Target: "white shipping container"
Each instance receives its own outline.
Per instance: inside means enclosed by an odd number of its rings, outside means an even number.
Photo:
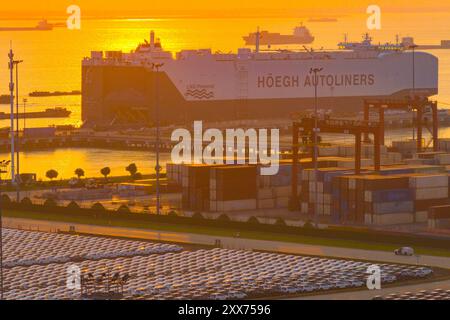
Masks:
[[[324,215],[324,207],[322,205],[318,205],[320,206],[317,206],[317,214],[320,215]]]
[[[408,165],[422,165],[424,164],[426,160],[424,159],[405,159],[404,162]]]
[[[325,205],[331,205],[331,203],[332,199],[331,194],[324,194],[324,199],[323,201]]]
[[[273,209],[275,206],[275,200],[273,199],[262,199],[258,200],[258,208],[261,209]]]
[[[188,177],[183,177],[182,180],[182,187],[188,187],[189,183],[189,181]]]
[[[216,201],[217,199],[217,194],[216,190],[210,190],[209,195],[210,195],[209,199],[213,201]]]
[[[441,187],[437,188],[426,188],[416,189],[415,192],[415,199],[418,200],[439,199],[449,198],[448,197],[448,187]]]
[[[301,177],[302,181],[308,181],[309,179],[309,175],[307,170],[302,170],[301,173]]]
[[[308,173],[308,180],[312,182],[316,181],[315,180],[315,170],[308,169],[307,171]]]
[[[256,199],[244,199],[246,200],[241,200],[221,201],[217,201],[217,206],[219,211],[225,211],[223,212],[234,211],[255,210],[257,209],[257,203]]]
[[[320,192],[317,194],[318,202],[318,203],[323,204],[324,200],[324,194]]]
[[[287,208],[289,205],[289,197],[283,197],[281,198],[277,198],[276,201],[276,208]]]
[[[364,223],[367,225],[371,225],[372,223],[372,216],[371,214],[367,214],[367,212],[364,216]]]
[[[272,188],[265,188],[261,189],[262,188],[258,189],[258,199],[262,200],[266,199],[270,199],[274,198],[274,193]]]
[[[346,157],[350,157],[355,155],[355,146],[351,145],[341,145],[337,148],[339,148],[339,156]]]
[[[344,161],[338,161],[337,166],[342,168],[346,168],[353,169],[355,166],[355,161],[353,158],[352,160]],[[364,167],[373,166],[373,160],[369,159],[361,159],[361,167]]]
[[[274,190],[274,194],[276,198],[283,197],[289,197],[291,194],[291,186],[283,186],[281,187],[275,187]]]
[[[301,214],[308,214],[309,208],[309,206],[307,202],[302,202],[301,205]]]
[[[319,156],[325,157],[332,156],[338,156],[339,154],[339,147],[337,146],[322,146],[320,147],[319,148]]]
[[[302,221],[298,220],[285,220],[285,222],[287,226],[297,227],[301,227],[305,224]]]
[[[317,184],[317,188],[319,193],[323,193],[324,188],[323,187],[323,182],[318,182]]]
[[[434,175],[414,176],[410,177],[409,182],[410,187],[413,188],[430,188],[447,187],[448,189],[448,176],[447,174],[444,174],[440,175]]]
[[[377,225],[387,225],[404,224],[408,224],[413,223],[414,218],[414,214],[412,213],[394,213],[396,214],[392,214],[374,215],[373,218],[374,219],[373,223]]]
[[[446,153],[448,154],[439,154],[437,155],[437,159],[439,163],[439,164],[444,165],[450,165],[450,154]]]
[[[372,202],[372,191],[370,191],[366,190],[364,193],[364,201],[367,202]]]
[[[355,190],[356,188],[356,179],[352,178],[348,180],[349,184],[349,189],[351,190]]]
[[[278,219],[266,217],[257,217],[258,221],[262,224],[275,224],[277,220]]]
[[[217,209],[217,201],[212,201],[211,199],[210,204],[210,211],[213,212],[219,211]]]
[[[436,220],[432,219],[428,219],[428,228],[432,229],[436,228]]]
[[[416,212],[416,222],[420,223],[425,222],[428,220],[428,212],[426,211],[419,211],[421,212]]]

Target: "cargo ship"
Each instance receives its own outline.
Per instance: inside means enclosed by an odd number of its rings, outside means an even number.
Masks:
[[[336,18],[327,18],[323,17],[325,18],[312,18],[308,19],[308,22],[315,23],[323,23],[338,22],[338,19]]]
[[[68,117],[71,113],[71,111],[66,109],[66,108],[57,107],[55,108],[48,108],[43,111],[20,113],[19,114],[19,118],[25,118],[29,119],[34,118],[61,118]],[[9,119],[10,119],[10,113],[0,112],[0,120]],[[17,118],[17,116],[14,112],[14,118]]]
[[[57,91],[53,92],[45,91],[34,91],[30,93],[29,94],[30,97],[41,97],[60,96],[79,95],[81,95],[81,91],[79,90],[74,90],[70,91]]]
[[[258,41],[260,45],[267,45],[269,46],[274,45],[297,44],[309,44],[313,42],[315,38],[311,34],[309,30],[305,26],[301,25],[294,28],[292,35],[286,35],[278,33],[274,33],[267,31],[259,31],[255,32],[243,37],[246,45],[256,45]]]
[[[342,49],[331,51],[261,51],[257,45],[254,50],[247,48],[239,48],[236,53],[214,53],[209,49],[180,51],[174,55],[164,49],[152,31],[150,38],[129,54],[118,51],[95,51],[82,60],[82,119],[85,126],[142,125],[146,126],[154,123],[155,107],[158,100],[160,122],[166,124],[189,123],[193,120],[217,121],[237,119],[279,118],[288,117],[300,111],[314,107],[315,87],[317,83],[319,108],[356,112],[362,110],[364,98],[403,98],[413,95],[423,98],[438,94],[438,59],[430,53],[415,51],[415,81],[413,81],[412,52],[393,46],[372,45],[370,38]],[[311,73],[311,68],[322,68],[316,80]]]
[[[50,23],[49,24],[47,20],[40,20],[37,25],[33,27],[0,27],[0,31],[52,31],[55,25]]]

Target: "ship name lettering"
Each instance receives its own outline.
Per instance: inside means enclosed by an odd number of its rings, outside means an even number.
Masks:
[[[329,74],[327,75],[319,75],[316,77],[309,75],[305,76],[304,87],[312,87],[316,85],[324,87],[326,86],[331,87],[338,87],[342,86],[346,87],[353,86],[371,86],[375,84],[375,76],[372,74],[349,74],[333,75]]]
[[[299,81],[299,76],[287,76],[289,75],[282,76],[280,75],[274,76],[271,74],[266,75],[268,76],[258,76],[257,80],[257,84],[258,88],[279,88],[298,87],[300,82]]]

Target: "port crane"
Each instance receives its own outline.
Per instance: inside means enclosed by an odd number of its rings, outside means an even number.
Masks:
[[[430,132],[432,136],[433,146],[433,151],[439,151],[438,134],[439,127],[438,110],[437,102],[417,97],[413,99],[409,98],[405,99],[368,99],[364,101],[364,120],[369,121],[371,109],[375,109],[378,115],[378,121],[381,127],[381,143],[383,146],[385,141],[384,122],[385,111],[391,109],[410,111],[416,111],[417,114],[416,121],[412,124],[417,126],[417,152],[421,152],[423,147],[423,127],[427,128]],[[431,130],[427,125],[430,123],[424,118],[424,114],[431,108],[432,120],[432,126]],[[366,133],[363,141],[368,142],[369,138]]]
[[[380,171],[381,167],[381,150],[383,131],[383,127],[379,122],[352,120],[332,119],[328,117],[317,119],[313,116],[309,117],[304,117],[300,120],[293,123],[292,128],[292,179],[291,184],[292,204],[297,203],[298,195],[298,183],[297,179],[299,170],[299,147],[300,149],[299,136],[314,136],[320,133],[326,133],[349,134],[355,136],[355,174],[361,174],[362,142],[363,136],[373,135],[374,143],[374,167],[375,171]],[[318,153],[312,152],[312,157],[313,162],[317,162]],[[317,131],[315,130],[316,126],[317,121]]]

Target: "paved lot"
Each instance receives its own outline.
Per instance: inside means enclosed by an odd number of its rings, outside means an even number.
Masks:
[[[68,231],[70,226],[73,226],[77,232],[93,234],[135,238],[192,244],[213,245],[216,240],[220,240],[224,248],[262,250],[295,254],[301,254],[365,260],[389,262],[393,263],[416,264],[445,268],[450,268],[450,258],[446,257],[428,256],[409,257],[397,256],[390,252],[343,248],[326,246],[310,245],[272,241],[224,237],[218,237],[206,235],[139,229],[119,227],[111,227],[44,221],[27,219],[9,218],[4,218],[4,224],[11,227],[47,231],[54,231],[58,229],[64,231]]]

